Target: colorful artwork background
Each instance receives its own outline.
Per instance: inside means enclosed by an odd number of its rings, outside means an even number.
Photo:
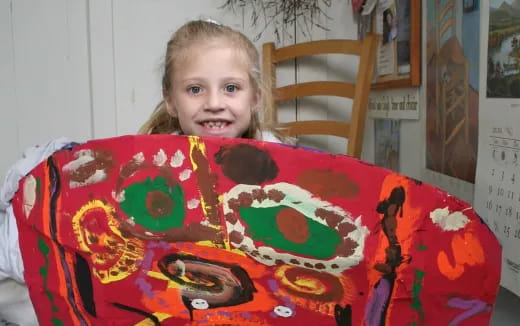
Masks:
[[[23,179],[13,203],[20,231],[20,244],[25,266],[25,278],[41,325],[209,325],[222,324],[245,325],[421,325],[458,324],[465,320],[472,325],[487,325],[498,289],[501,249],[495,238],[468,204],[429,185],[345,156],[326,154],[277,144],[235,139],[164,136],[129,136],[93,141],[55,153]]]

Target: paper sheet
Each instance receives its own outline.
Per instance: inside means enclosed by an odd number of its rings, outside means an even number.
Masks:
[[[419,108],[418,106],[419,92],[417,88],[400,88],[381,91],[372,91],[369,96],[368,115],[371,118],[394,119],[410,119],[414,120],[419,119]]]
[[[520,238],[520,124],[520,100],[515,103],[487,106],[486,110],[481,110],[479,128],[479,143],[474,208],[498,237],[503,247],[502,270],[501,284],[505,287],[520,296]]]

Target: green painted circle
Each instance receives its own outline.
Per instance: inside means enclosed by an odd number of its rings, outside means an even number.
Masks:
[[[142,182],[138,182],[131,185],[124,189],[124,195],[125,199],[120,204],[123,211],[129,216],[133,217],[134,222],[142,226],[151,231],[158,232],[164,232],[171,228],[179,227],[183,225],[186,213],[184,205],[184,195],[181,187],[178,183],[170,189],[164,177],[159,176],[152,180],[149,178]],[[149,194],[162,194],[156,197],[169,200],[165,205],[164,214],[159,215],[148,207],[146,203],[150,203]],[[153,205],[152,209],[156,210],[160,209],[158,201],[153,201]],[[173,201],[173,208],[170,206]]]
[[[336,230],[327,226],[317,222],[308,217],[306,219],[310,236],[304,243],[296,243],[286,238],[277,226],[276,217],[279,211],[289,207],[282,205],[278,206],[265,208],[245,207],[240,207],[239,210],[241,219],[247,224],[245,233],[250,236],[253,240],[262,242],[268,246],[291,253],[304,255],[318,259],[326,259],[336,255],[335,249],[341,242],[341,238]]]

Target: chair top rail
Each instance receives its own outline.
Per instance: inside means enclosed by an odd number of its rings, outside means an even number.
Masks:
[[[274,92],[275,101],[283,101],[302,97],[319,95],[343,97],[353,99],[355,92],[355,86],[353,83],[328,81],[319,81],[315,82],[307,82],[298,84],[294,84],[278,88]]]
[[[349,139],[350,133],[350,123],[344,122],[335,121],[317,120],[310,120],[306,121],[298,121],[282,124],[282,127],[288,128],[286,132],[289,136],[306,135],[328,135],[340,137]]]
[[[335,40],[328,40],[312,41],[293,45],[276,49],[274,54],[274,63],[278,63],[287,60],[299,57],[306,56],[324,54],[338,54],[355,55],[359,56],[361,53],[362,41],[354,40],[339,39]]]

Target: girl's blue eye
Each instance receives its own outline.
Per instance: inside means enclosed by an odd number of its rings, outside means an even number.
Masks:
[[[193,94],[199,94],[201,92],[201,88],[198,86],[191,86],[193,87],[189,87],[188,91]]]
[[[228,85],[225,88],[226,92],[230,92],[231,93],[237,91],[238,87],[236,85],[232,84]]]

